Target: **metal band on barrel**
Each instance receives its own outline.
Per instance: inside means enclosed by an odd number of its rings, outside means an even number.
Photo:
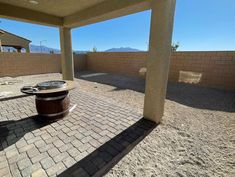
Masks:
[[[66,110],[58,113],[48,114],[41,114],[41,113],[38,115],[48,117],[53,117],[61,115],[67,112],[69,112],[69,109]]]
[[[45,97],[40,97],[36,96],[36,100],[39,100],[48,101],[61,99],[66,97],[68,94],[63,95],[54,97],[47,97],[43,98]]]

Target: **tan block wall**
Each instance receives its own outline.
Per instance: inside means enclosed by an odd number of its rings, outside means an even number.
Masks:
[[[235,89],[235,52],[177,52],[172,54],[169,76],[169,80],[175,82],[182,82],[193,83],[204,86],[209,87],[227,89]],[[97,52],[95,53],[91,53],[78,55],[74,55],[74,65],[75,71],[79,71],[87,69],[92,71],[114,73],[128,75],[139,76],[139,69],[146,66],[147,53],[145,52],[112,53],[107,53]],[[43,54],[21,53],[6,53],[2,52],[0,55],[0,77],[8,76],[12,77],[26,75],[49,73],[56,73],[61,72],[61,58],[59,54]],[[191,77],[194,78],[191,74],[195,75],[200,75],[199,82],[191,81]]]
[[[87,61],[86,58],[87,60],[87,55],[85,54],[78,54],[74,55],[74,70],[77,71],[81,71],[86,69],[87,62],[86,64]]]
[[[107,72],[120,74],[138,76],[139,70],[141,67],[145,67],[146,65],[146,61],[147,53],[145,52],[122,52],[124,53],[118,52],[112,52],[108,53],[104,52],[95,52],[91,53],[88,53],[87,58],[87,69],[92,71],[103,72]]]
[[[175,82],[183,82],[190,83],[195,82],[190,80],[196,76],[191,76],[192,73],[200,76],[199,80],[194,84],[196,84],[208,87],[227,89],[235,89],[235,52],[178,52],[172,53],[171,62],[169,76],[169,80]],[[146,62],[147,54],[146,52],[110,53],[97,52],[95,53],[88,53],[87,60],[87,69],[92,71],[103,72],[107,72],[120,74],[129,75],[139,76],[139,69],[146,66]]]
[[[49,73],[56,73],[61,72],[60,61],[60,55],[54,55],[56,54],[51,55],[47,54],[40,54],[20,53],[8,53],[3,52],[1,53],[0,54],[0,77],[6,76],[10,76],[15,77],[13,76],[28,75],[36,74]]]
[[[177,52],[172,55],[171,59],[171,63],[169,76],[169,80],[177,82],[179,80],[181,71],[195,72],[201,74],[201,78],[198,84],[204,86],[216,88],[229,89],[235,89],[235,52]]]
[[[0,77],[8,76],[11,77],[26,75],[40,74],[49,73],[57,73],[61,72],[61,58],[60,54],[44,54],[22,53],[13,53],[1,52],[0,55]],[[76,71],[85,69],[86,65],[86,55],[74,55],[74,67]]]

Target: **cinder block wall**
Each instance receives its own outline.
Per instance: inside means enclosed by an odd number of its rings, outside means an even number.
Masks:
[[[145,67],[146,65],[146,61],[147,53],[145,52],[122,52],[124,53],[118,52],[109,52],[111,53],[103,52],[95,52],[91,53],[88,53],[87,58],[87,69],[92,71],[103,72],[107,72],[120,74],[138,76],[139,70],[141,67]]]
[[[54,55],[44,54],[40,54],[20,53],[11,53],[1,52],[0,55],[0,77],[7,76],[12,76],[10,77],[25,75],[39,74],[46,73],[56,73],[61,72],[60,57],[60,55],[52,54]]]
[[[74,70],[77,71],[81,71],[86,69],[87,62],[86,64],[87,61],[86,58],[87,60],[87,55],[85,54],[78,54],[74,55]]]
[[[172,55],[169,76],[169,80],[175,82],[179,81],[181,71],[193,72],[201,74],[201,78],[198,84],[203,86],[216,88],[227,89],[235,89],[235,52],[177,52]]]
[[[178,82],[180,81],[183,82],[193,83],[189,77],[196,77],[191,75],[201,75],[198,81],[194,83],[200,85],[208,87],[218,88],[225,89],[235,89],[235,52],[176,52],[172,53],[171,60],[170,70],[169,75],[169,81]],[[120,74],[129,75],[139,76],[139,68],[146,67],[146,63],[147,53],[145,52],[111,53],[99,52],[94,53],[88,53],[87,58],[87,69],[92,71],[103,72],[107,72]],[[187,76],[180,80],[183,71]]]
[[[0,55],[0,77],[4,77],[7,76],[12,77],[26,75],[40,74],[47,73],[60,73],[61,71],[61,58],[60,54],[45,54],[23,53],[13,53],[1,52]],[[74,67],[76,71],[82,70],[86,68],[86,55],[74,55]]]
[[[169,76],[169,80],[175,82],[183,82],[192,83],[208,87],[227,89],[235,89],[235,52],[177,52],[172,54]],[[117,73],[118,74],[139,76],[139,69],[146,66],[147,53],[145,52],[112,53],[98,52],[93,53],[74,55],[74,65],[75,71],[88,70],[99,72]],[[0,55],[0,77],[8,76],[12,77],[26,75],[49,73],[56,73],[61,72],[61,59],[59,54],[43,54],[21,53],[6,53],[2,52]]]

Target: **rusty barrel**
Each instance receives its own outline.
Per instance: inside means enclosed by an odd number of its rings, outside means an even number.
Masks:
[[[36,104],[36,108],[39,115],[45,118],[50,119],[56,119],[61,118],[65,116],[69,113],[69,107],[70,101],[68,91],[62,91],[64,92],[60,92],[44,94],[36,95],[36,101],[35,99]]]

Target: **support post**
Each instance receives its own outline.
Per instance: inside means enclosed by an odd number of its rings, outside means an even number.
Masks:
[[[160,123],[164,112],[164,105],[166,93],[169,66],[170,62],[171,46],[173,26],[175,6],[176,0],[153,0],[151,6],[152,10],[151,19],[150,35],[149,46],[149,51],[147,59],[147,70],[145,92],[144,113],[144,117],[157,123]]]
[[[63,80],[74,80],[74,71],[73,54],[72,50],[71,35],[71,29],[69,28],[64,27],[60,27],[60,36],[61,54],[61,64],[62,70]]]

